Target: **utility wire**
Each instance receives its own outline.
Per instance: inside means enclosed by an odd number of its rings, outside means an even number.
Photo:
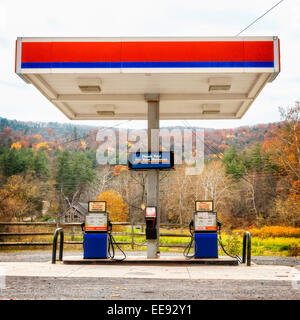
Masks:
[[[240,36],[239,35],[250,27],[263,17],[272,10],[276,7],[282,2],[284,1],[282,0],[280,1],[268,10],[263,14],[260,16],[245,28],[236,35],[236,36]]]
[[[217,158],[222,161],[221,156],[220,158],[218,154],[221,153],[220,150],[217,149],[208,143],[203,140],[205,139],[201,139],[199,136],[199,139],[203,142],[204,146],[206,146],[212,153],[216,155]],[[182,122],[187,128],[192,127],[187,120],[182,120]]]
[[[219,160],[223,161],[223,159],[217,154],[219,153],[221,152],[216,152],[212,149],[213,147],[216,151],[218,150],[214,147],[205,142],[203,138],[202,140],[200,137],[200,139],[207,148],[215,154],[216,154],[216,156]],[[187,120],[181,120],[183,123],[187,128],[191,126]],[[251,183],[243,176],[240,178],[248,183]]]
[[[59,143],[61,145],[65,145],[71,143],[75,141],[80,141],[78,140],[84,139],[91,136],[96,134],[96,135],[100,132],[101,132],[107,129],[111,129],[116,127],[122,124],[132,121],[133,120],[126,120],[126,121],[118,123],[116,125],[109,127],[104,127],[100,130],[96,132],[98,133],[88,134],[85,134],[87,135],[81,136],[80,137],[67,141],[69,140],[65,139],[65,142]]]

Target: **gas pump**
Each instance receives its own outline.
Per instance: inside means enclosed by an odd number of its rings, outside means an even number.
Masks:
[[[183,254],[188,258],[218,258],[218,240],[217,227],[218,225],[216,212],[213,212],[213,200],[207,201],[196,201],[195,206],[195,210],[193,219],[189,226],[191,234],[191,241],[185,249]],[[192,247],[194,243],[194,255],[189,257],[189,252]]]
[[[156,226],[157,222],[157,212],[156,207],[146,207],[145,210],[146,229],[146,239],[148,240],[152,240],[157,239],[157,230]]]
[[[90,201],[88,204],[88,213],[86,216],[85,221],[82,225],[82,229],[84,232],[84,239],[83,243],[84,251],[84,259],[104,259],[108,258],[118,261],[122,261],[126,259],[126,255],[123,250],[119,247],[112,234],[112,224],[109,219],[109,215],[106,211],[106,201]],[[123,254],[123,258],[117,260],[115,257],[116,247]]]
[[[97,259],[103,259],[107,258],[108,254],[108,225],[109,223],[108,214],[106,211],[106,201],[89,201],[88,206],[88,213],[86,214],[84,226],[84,239],[83,243],[84,251],[84,259],[88,259],[92,258]]]
[[[237,259],[238,262],[242,263],[242,259],[236,255],[230,255],[225,249],[222,242],[221,233],[221,224],[217,217],[217,213],[213,209],[213,200],[206,200],[204,201],[195,201],[195,209],[194,216],[189,225],[191,236],[191,241],[186,247],[183,254],[187,258],[218,258],[218,242],[226,255],[230,256],[229,257]],[[189,255],[189,253],[194,244],[194,255]]]

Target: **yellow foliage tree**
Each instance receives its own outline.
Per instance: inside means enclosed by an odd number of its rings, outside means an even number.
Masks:
[[[47,150],[51,150],[51,149],[47,143],[48,142],[42,142],[38,143],[35,147],[38,151],[40,149]]]
[[[17,149],[18,150],[22,148],[22,146],[20,142],[16,142],[12,144],[10,149]]]
[[[126,222],[128,218],[128,208],[127,204],[123,201],[122,196],[114,190],[107,190],[98,195],[97,200],[98,201],[106,201],[107,205],[107,212],[109,212],[109,216],[111,221],[114,222]]]

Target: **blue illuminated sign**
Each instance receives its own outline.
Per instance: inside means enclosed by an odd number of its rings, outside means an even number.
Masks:
[[[147,152],[145,153],[133,153],[129,155],[129,163],[128,165],[129,169],[173,169],[174,167],[174,152]]]

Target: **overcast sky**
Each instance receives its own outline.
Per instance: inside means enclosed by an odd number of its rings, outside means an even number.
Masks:
[[[54,37],[65,36],[212,36],[233,36],[280,0],[245,0],[241,1],[233,0],[187,0],[183,1],[171,0],[132,0],[108,1],[98,0],[70,1],[54,0],[48,1],[28,0],[24,1],[10,0],[0,0],[0,91],[1,95],[0,106],[0,117],[28,121],[51,121],[97,125],[105,123],[112,125],[117,122],[109,121],[70,121],[32,86],[24,83],[14,72],[15,39],[19,36],[50,36]],[[267,85],[245,115],[241,120],[201,120],[189,121],[191,124],[204,127],[226,128],[272,122],[280,120],[278,106],[292,106],[300,97],[300,0],[286,0],[243,34],[247,36],[269,36],[278,35],[281,40],[281,57],[282,69],[281,73],[274,82]],[[162,126],[168,125],[181,124],[181,121],[161,121]],[[146,125],[146,121],[134,121],[134,126],[140,127]]]

